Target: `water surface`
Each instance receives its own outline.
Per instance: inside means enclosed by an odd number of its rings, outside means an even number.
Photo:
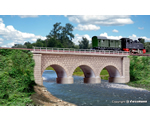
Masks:
[[[55,71],[51,70],[45,70],[42,76],[44,79],[44,80],[43,84],[52,95],[56,96],[56,97],[68,102],[73,103],[79,106],[150,106],[150,92],[146,90],[133,88],[134,87],[129,87],[128,85],[122,84],[108,83],[108,81],[107,80],[103,80],[102,79],[101,84],[84,84],[83,81],[83,77],[76,76],[72,76],[74,77],[74,84],[58,84],[56,83],[56,79],[57,75],[56,75]],[[141,103],[138,102],[143,102]]]

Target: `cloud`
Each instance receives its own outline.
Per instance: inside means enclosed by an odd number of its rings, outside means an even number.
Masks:
[[[39,38],[43,40],[44,40],[47,38],[39,35],[35,35],[31,33],[22,32],[15,29],[12,25],[6,26],[5,25],[3,22],[3,21],[0,17],[0,36],[2,37],[1,39],[6,42],[7,41],[8,43],[8,41],[12,44],[7,44],[8,47],[12,47],[10,46],[14,44],[13,43],[17,44],[18,43],[22,44],[26,41],[34,42]]]
[[[38,15],[19,15],[19,17],[24,18],[32,17],[33,18],[38,17]]]
[[[69,21],[80,24],[91,24],[96,25],[111,26],[115,25],[118,26],[127,24],[131,24],[135,23],[131,20],[129,15],[68,15],[64,17],[68,17]]]
[[[1,45],[3,42],[0,42]]]
[[[1,39],[0,37],[0,41],[3,41],[2,37]]]
[[[127,38],[133,39],[134,40],[138,40],[138,38],[142,38],[145,39],[146,42],[150,42],[150,38],[148,38],[145,36],[138,36],[134,34],[131,34],[133,35],[126,37],[128,36],[110,36],[105,32],[103,33],[101,33],[100,36],[104,36],[108,38],[109,39],[114,39],[118,40],[124,37]]]
[[[130,36],[128,37],[134,40],[138,40],[138,38],[142,38],[145,39],[146,42],[150,42],[150,38],[148,38],[145,36],[137,36],[134,34],[133,34]]]
[[[83,31],[81,30],[99,30],[101,28],[99,26],[93,25],[92,24],[84,25],[79,24],[76,28],[75,26],[75,29]]]
[[[109,35],[105,32],[103,33],[101,33],[100,36],[104,36],[108,38],[109,39],[114,39],[118,40],[122,38],[122,36],[107,36]]]
[[[75,37],[72,41],[77,45],[80,43],[77,41],[81,41],[82,39],[82,37],[84,37],[88,39],[90,43],[91,41],[91,40],[90,36],[86,34],[84,35],[75,34]]]
[[[143,30],[145,28],[143,27],[138,27],[138,29]]]
[[[115,33],[119,32],[119,31],[115,29],[111,32],[117,32]]]
[[[3,21],[1,17],[0,19],[0,23],[4,22]]]

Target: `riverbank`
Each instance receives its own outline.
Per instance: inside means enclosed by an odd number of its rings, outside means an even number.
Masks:
[[[33,87],[35,88],[34,89],[35,93],[31,95],[31,98],[36,106],[76,106],[76,105],[62,100],[54,96],[48,91],[47,90],[44,86],[41,86],[37,85]]]
[[[146,80],[145,81],[143,80],[138,80],[140,81],[136,81],[132,82],[132,81],[128,83],[126,83],[127,85],[137,88],[142,88],[147,90],[150,91],[150,81]]]

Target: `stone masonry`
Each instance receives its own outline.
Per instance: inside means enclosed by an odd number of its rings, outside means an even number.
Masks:
[[[44,71],[48,66],[52,66],[55,70],[57,75],[57,83],[68,84],[74,83],[73,82],[73,77],[72,77],[74,70],[78,67],[79,67],[83,70],[85,78],[84,77],[84,82],[87,83],[100,83],[101,81],[100,74],[103,68],[106,68],[109,74],[109,82],[120,83],[125,83],[129,82],[130,78],[129,77],[129,66],[130,62],[128,57],[124,55],[120,56],[99,55],[75,54],[55,53],[33,52],[34,56],[33,59],[35,60],[35,64],[34,71],[35,82],[40,85],[43,85],[43,82],[42,75]]]

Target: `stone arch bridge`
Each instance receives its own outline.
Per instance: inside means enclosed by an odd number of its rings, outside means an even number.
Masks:
[[[125,83],[129,82],[130,79],[129,74],[129,66],[130,62],[128,57],[128,54],[102,54],[92,53],[88,53],[60,52],[56,52],[38,51],[32,51],[33,53],[33,59],[35,60],[35,64],[34,71],[35,82],[40,85],[43,85],[43,82],[42,75],[45,69],[49,66],[53,67],[56,72],[57,76],[56,81],[58,82],[56,83],[68,84],[72,84],[73,82],[73,77],[72,77],[74,70],[78,67],[80,67],[84,73],[84,83],[101,83],[100,73],[104,67],[105,68],[106,68],[109,74],[109,82],[120,83]]]

